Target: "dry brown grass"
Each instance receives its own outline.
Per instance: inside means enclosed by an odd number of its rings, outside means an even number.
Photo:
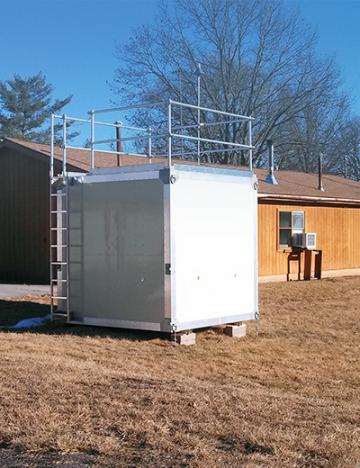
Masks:
[[[0,446],[26,451],[30,461],[32,452],[60,453],[81,452],[91,457],[92,466],[218,467],[223,466],[270,467],[351,467],[360,462],[360,376],[359,361],[360,277],[318,281],[261,285],[262,332],[258,337],[252,324],[246,339],[234,340],[213,331],[201,332],[196,347],[182,348],[152,334],[85,328],[50,327],[40,332],[0,333]],[[25,297],[23,302],[3,302],[8,317],[12,308],[18,311],[38,307],[38,314],[47,312],[46,305],[36,305]],[[30,466],[48,466],[45,459]],[[79,462],[72,466],[86,466]]]

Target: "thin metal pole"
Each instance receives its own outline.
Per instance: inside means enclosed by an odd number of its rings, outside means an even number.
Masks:
[[[116,123],[115,121],[116,127],[116,139],[117,157],[117,167],[122,166],[122,150],[121,131],[121,122],[117,121]]]
[[[200,149],[201,151],[200,142],[200,117],[201,93],[201,66],[199,62],[198,66],[197,83],[197,104],[198,108],[197,113],[197,135],[198,139],[197,146],[197,162],[199,166],[200,164]]]
[[[51,181],[54,176],[54,114],[52,114],[51,117],[51,131],[50,150],[50,180],[51,178]]]
[[[63,176],[67,175],[66,174],[66,169],[67,155],[66,151],[67,147],[66,148],[67,140],[67,118],[65,114],[63,114],[63,146],[62,144],[63,154],[62,168]]]
[[[149,162],[151,165],[152,161],[152,139],[151,134],[152,130],[149,126],[148,131],[149,136],[148,141],[148,156]]]
[[[179,70],[179,85],[180,99],[181,103],[183,99],[182,90],[182,73],[180,68]],[[180,127],[183,127],[183,107],[180,107]],[[182,139],[181,141],[181,153],[185,152],[184,151],[184,143]]]
[[[318,188],[320,191],[324,191],[324,188],[322,178],[322,170],[323,156],[322,152],[319,152],[318,165]]]
[[[249,120],[248,127],[249,136],[248,141],[250,147],[249,152],[249,170],[252,171],[253,169],[253,159],[252,140],[252,120]]]
[[[169,99],[168,108],[168,159],[169,167],[171,167],[172,147],[172,115],[171,102]]]
[[[90,165],[91,169],[93,169],[95,165],[95,150],[94,146],[95,136],[95,111],[93,110],[90,111],[91,119],[91,158]]]

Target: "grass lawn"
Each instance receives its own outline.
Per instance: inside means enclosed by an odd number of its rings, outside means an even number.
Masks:
[[[360,277],[351,277],[321,281],[263,284],[260,289],[261,309],[261,333],[256,336],[254,324],[249,324],[247,338],[235,340],[211,329],[199,333],[197,346],[179,348],[158,335],[96,328],[52,326],[30,332],[0,331],[0,465],[12,467],[35,466],[80,467],[84,466],[199,467],[355,467],[360,461]],[[0,302],[0,325],[8,325],[24,317],[48,313],[47,298],[32,298]]]

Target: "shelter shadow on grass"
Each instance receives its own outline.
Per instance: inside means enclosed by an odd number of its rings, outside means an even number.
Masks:
[[[72,335],[94,337],[98,337],[102,336],[107,337],[137,341],[138,340],[151,340],[157,338],[167,338],[168,335],[159,333],[139,330],[131,330],[114,328],[98,327],[94,327],[86,325],[72,325],[59,322],[49,323],[40,327],[36,327],[20,329],[9,329],[21,320],[37,317],[44,317],[50,313],[50,308],[49,304],[29,301],[8,299],[10,300],[0,300],[0,331],[3,332],[48,334],[55,335]]]

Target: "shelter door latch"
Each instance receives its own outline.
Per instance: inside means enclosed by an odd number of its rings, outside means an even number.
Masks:
[[[170,275],[171,273],[171,265],[170,263],[166,263],[165,266],[165,273],[166,275]]]

